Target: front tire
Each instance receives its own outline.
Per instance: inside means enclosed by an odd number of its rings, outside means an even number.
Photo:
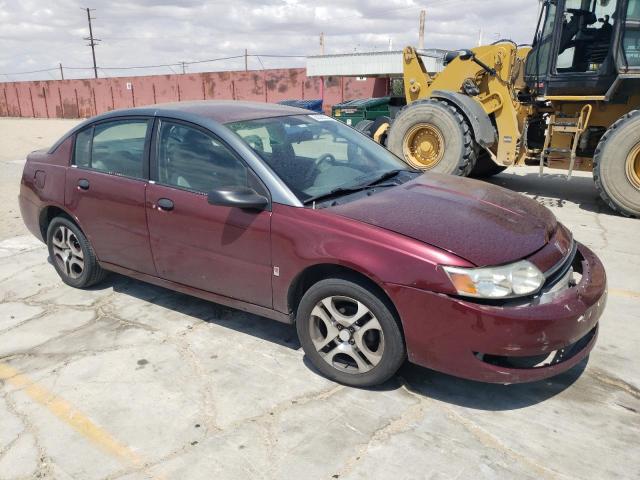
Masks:
[[[387,148],[393,153],[406,161],[415,168],[436,172],[461,176],[468,176],[475,164],[476,156],[470,125],[464,116],[454,107],[444,102],[433,99],[416,101],[404,107],[399,113],[392,124],[387,139]]]
[[[406,358],[406,352],[400,327],[389,306],[369,289],[357,283],[340,279],[327,279],[314,284],[304,295],[297,310],[296,323],[299,338],[306,355],[313,365],[326,377],[341,384],[357,387],[365,387],[381,384],[395,374]]]
[[[640,109],[627,114],[614,123],[605,133],[600,140],[595,152],[593,174],[595,183],[601,197],[612,209],[626,216],[640,217]]]
[[[54,218],[49,225],[47,231],[47,244],[50,258],[54,267],[64,283],[76,288],[87,288],[101,281],[107,273],[100,266],[93,250],[86,237],[76,224],[68,218],[60,216]]]
[[[469,177],[481,179],[491,177],[500,173],[504,171],[507,167],[496,164],[491,158],[489,154],[485,150],[484,152],[479,153],[477,157],[476,163],[469,175]]]

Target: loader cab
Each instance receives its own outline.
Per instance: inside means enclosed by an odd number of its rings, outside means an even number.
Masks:
[[[538,25],[532,48],[527,60],[525,73],[528,86],[539,96],[604,96],[613,84],[619,72],[628,71],[630,67],[640,69],[640,0],[546,0],[542,3]]]

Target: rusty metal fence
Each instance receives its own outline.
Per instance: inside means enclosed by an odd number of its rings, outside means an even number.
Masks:
[[[143,76],[90,79],[17,82],[0,83],[0,116],[10,117],[65,118],[84,118],[115,109],[178,101],[210,99],[228,99],[273,102],[290,99],[303,99],[324,98],[324,109],[329,112],[332,105],[350,99],[382,96],[388,93],[388,80],[381,78],[358,79],[354,78],[332,77],[323,79],[307,77],[304,68],[266,70]]]

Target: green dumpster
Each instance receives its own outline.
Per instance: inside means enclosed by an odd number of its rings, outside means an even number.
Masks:
[[[391,97],[386,97],[359,99],[351,100],[336,104],[332,108],[332,116],[336,119],[346,124],[354,127],[363,120],[368,120],[373,121],[382,116],[389,117],[389,104]]]

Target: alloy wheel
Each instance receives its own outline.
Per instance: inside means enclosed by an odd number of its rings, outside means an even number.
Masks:
[[[65,273],[69,277],[75,279],[81,276],[85,268],[84,255],[81,245],[78,239],[71,229],[63,225],[59,225],[54,232],[52,239],[54,260]]]
[[[381,361],[384,351],[384,336],[381,325],[370,309],[361,302],[347,296],[331,296],[320,300],[313,309],[309,318],[311,339],[316,350],[324,361],[338,370],[353,374],[365,373],[373,369]]]

